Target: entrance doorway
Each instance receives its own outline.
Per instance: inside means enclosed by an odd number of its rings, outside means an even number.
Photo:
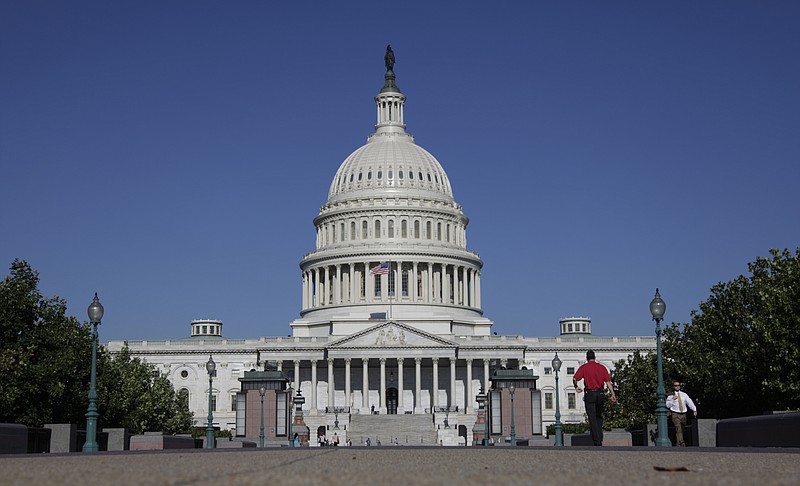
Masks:
[[[397,414],[398,402],[398,388],[387,388],[387,414]]]

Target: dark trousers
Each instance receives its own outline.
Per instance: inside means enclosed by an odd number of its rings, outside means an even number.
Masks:
[[[595,446],[601,446],[603,439],[603,406],[606,399],[605,394],[601,391],[587,391],[584,398],[586,411],[588,418],[592,440]]]

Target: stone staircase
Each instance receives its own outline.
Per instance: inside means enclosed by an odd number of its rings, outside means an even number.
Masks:
[[[429,414],[374,415],[364,415],[352,414],[350,418],[350,426],[347,435],[354,445],[362,445],[369,436],[372,446],[376,446],[379,440],[382,446],[392,445],[396,437],[400,445],[429,446],[438,445],[436,428],[433,423],[433,415]]]

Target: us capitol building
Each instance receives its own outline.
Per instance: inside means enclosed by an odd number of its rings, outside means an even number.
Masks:
[[[299,318],[291,322],[292,336],[225,339],[222,320],[192,320],[190,337],[172,340],[110,341],[107,348],[114,354],[127,345],[132,355],[157,366],[180,391],[187,393],[196,426],[205,427],[210,401],[214,426],[251,439],[259,436],[262,392],[266,441],[284,444],[291,435],[294,400],[298,392],[306,399],[302,408],[311,446],[322,436],[359,442],[444,445],[473,444],[473,431],[479,407],[476,397],[482,390],[488,392],[487,419],[491,441],[508,440],[511,409],[508,389],[493,387],[492,376],[497,370],[530,370],[536,384],[515,391],[514,418],[517,438],[541,436],[554,421],[557,395],[563,423],[585,421],[582,396],[575,393],[570,375],[585,361],[585,351],[594,348],[601,363],[613,370],[613,363],[637,351],[655,350],[654,336],[593,337],[590,317],[561,318],[557,337],[533,337],[492,334],[492,324],[481,309],[481,257],[467,248],[467,217],[454,197],[449,179],[440,162],[405,131],[405,97],[395,82],[394,55],[389,46],[385,58],[385,82],[375,98],[377,112],[375,132],[340,165],[330,185],[327,200],[315,219],[315,249],[300,260],[302,304]],[[267,375],[285,377],[278,389],[260,390],[259,380]],[[210,396],[206,365],[211,355],[217,367]],[[551,363],[556,353],[562,361],[558,390]]]

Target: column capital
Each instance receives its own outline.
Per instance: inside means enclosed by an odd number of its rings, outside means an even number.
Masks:
[[[400,357],[396,359],[398,360],[397,361],[399,365],[402,365],[404,362],[404,358]]]
[[[383,357],[379,358],[381,365],[385,365],[387,359],[386,357]]]
[[[433,359],[432,357],[432,361],[434,365],[438,365],[439,359],[438,357],[434,357]]]
[[[311,360],[310,360],[312,367],[315,367],[316,365],[318,360],[314,359],[313,359]]]
[[[363,365],[367,365],[369,361],[369,358],[365,357],[361,358],[362,362]]]
[[[419,365],[421,363],[422,359],[423,358],[417,357],[414,358],[415,364]]]
[[[473,361],[473,359],[471,358],[467,358],[469,359],[465,359],[467,365],[470,366],[472,365]]]
[[[294,359],[296,360],[293,360],[293,362],[295,366],[300,366],[301,362],[302,361],[298,359]]]
[[[327,362],[332,365],[334,362],[334,358],[327,358]]]
[[[351,361],[351,358],[347,357],[349,358],[344,358],[345,363],[348,365],[350,365]]]

